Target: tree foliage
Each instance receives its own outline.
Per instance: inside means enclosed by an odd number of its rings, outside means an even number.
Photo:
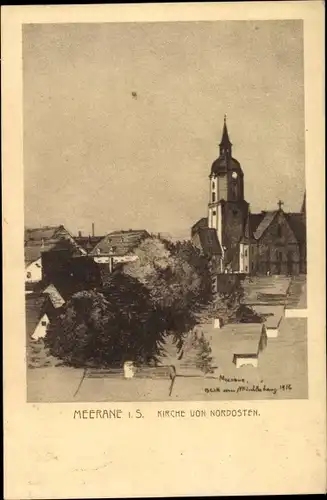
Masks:
[[[51,354],[62,359],[67,363],[74,366],[104,366],[122,363],[127,360],[132,360],[136,362],[149,362],[155,359],[160,351],[159,347],[163,327],[160,321],[160,317],[152,306],[148,291],[144,286],[135,279],[122,275],[114,275],[100,291],[95,290],[79,292],[73,295],[70,301],[64,306],[63,311],[50,325],[46,338],[46,342]]]
[[[196,322],[196,313],[211,300],[211,281],[208,262],[190,242],[180,242],[174,243],[161,240],[155,237],[147,238],[135,251],[135,255],[139,258],[135,261],[127,264],[123,269],[126,274],[137,279],[147,287],[154,305],[161,313],[166,330],[176,335],[176,340],[180,341],[184,333],[194,326]]]

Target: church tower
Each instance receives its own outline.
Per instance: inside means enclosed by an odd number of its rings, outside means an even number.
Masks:
[[[244,199],[244,175],[240,164],[232,155],[232,144],[229,137],[225,114],[223,128],[222,137],[219,147],[219,157],[213,162],[209,178],[208,227],[216,229],[219,241],[224,250],[224,256],[225,264],[230,264],[235,271],[239,271],[239,253],[240,243],[244,235],[248,212],[249,205]]]

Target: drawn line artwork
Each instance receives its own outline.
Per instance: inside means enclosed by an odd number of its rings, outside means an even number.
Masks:
[[[308,398],[306,275],[307,271],[306,204],[304,137],[303,28],[301,21],[260,21],[161,22],[159,31],[156,23],[33,24],[23,26],[25,219],[24,237],[27,371],[27,402],[247,400],[256,399],[304,399]]]

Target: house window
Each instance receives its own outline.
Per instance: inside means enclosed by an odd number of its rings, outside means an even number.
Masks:
[[[245,249],[244,254],[245,257],[247,257],[247,249]]]
[[[27,276],[28,279],[30,279],[32,275],[31,276],[31,272],[27,272],[26,276]]]
[[[42,326],[47,326],[46,320],[45,322],[44,319],[41,323]]]
[[[245,272],[248,272],[248,266],[245,266]]]
[[[215,209],[212,213],[213,216],[216,216],[216,212]]]
[[[215,202],[216,198],[215,193],[214,191],[212,194],[212,202]]]

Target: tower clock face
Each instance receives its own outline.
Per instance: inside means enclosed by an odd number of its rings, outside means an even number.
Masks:
[[[233,171],[235,172],[232,172],[232,177],[233,179],[237,179],[238,175],[237,172]]]

